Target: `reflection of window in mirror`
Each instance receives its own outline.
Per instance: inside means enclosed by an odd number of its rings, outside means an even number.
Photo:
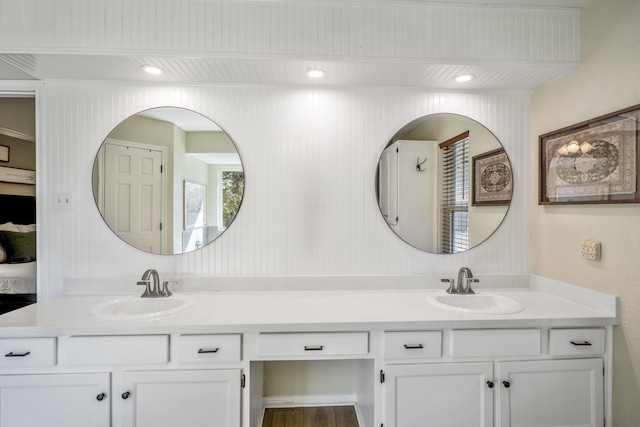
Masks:
[[[469,163],[469,132],[465,132],[440,144],[442,161],[442,204],[441,253],[458,253],[469,249],[468,209],[469,203],[469,178],[470,174]]]
[[[242,201],[244,188],[244,174],[241,166],[221,166],[218,170],[218,188],[217,193],[218,205],[218,228],[222,230],[226,229],[233,220],[239,208]]]

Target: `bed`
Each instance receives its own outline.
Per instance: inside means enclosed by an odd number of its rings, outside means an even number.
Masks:
[[[35,197],[27,196],[5,195],[0,194],[0,310],[0,315],[32,303],[36,301],[36,272],[35,249]]]

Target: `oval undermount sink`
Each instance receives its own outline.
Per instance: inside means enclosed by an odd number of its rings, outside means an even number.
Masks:
[[[437,306],[443,308],[470,313],[483,314],[514,314],[522,311],[526,308],[517,301],[509,297],[495,294],[483,293],[469,294],[449,294],[444,292],[427,296],[427,300]]]
[[[106,301],[96,306],[90,310],[89,314],[94,317],[104,319],[120,319],[124,320],[141,319],[148,319],[166,316],[172,314],[182,311],[193,305],[193,299],[184,295],[177,295],[175,294],[167,298],[142,298],[138,296],[133,296],[121,297]]]

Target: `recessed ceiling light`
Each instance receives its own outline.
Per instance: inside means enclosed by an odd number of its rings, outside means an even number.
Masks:
[[[320,78],[324,76],[325,75],[325,71],[320,69],[310,69],[308,70],[307,71],[307,75],[312,78]]]
[[[476,75],[469,73],[465,74],[463,74],[455,77],[455,81],[460,83],[469,81],[476,77],[474,76]]]
[[[148,65],[143,65],[142,68],[144,71],[150,74],[157,75],[162,74],[163,71],[159,68],[154,66]]]

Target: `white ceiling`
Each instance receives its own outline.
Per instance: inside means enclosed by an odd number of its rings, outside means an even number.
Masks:
[[[127,55],[39,54],[2,54],[0,58],[6,64],[4,68],[13,67],[39,80],[76,80],[130,82],[162,84],[245,84],[268,85],[302,85],[368,87],[396,87],[457,90],[530,90],[547,82],[563,77],[577,68],[575,63],[552,63],[546,64],[521,62],[513,64],[497,64],[468,61],[464,64],[441,64],[401,58],[366,60],[353,59],[335,60],[271,58],[237,58],[215,57],[188,58],[182,57],[156,57]],[[155,65],[165,71],[162,75],[155,76],[144,73],[141,67],[145,64]],[[324,69],[327,74],[321,79],[311,79],[305,73],[311,67]],[[464,73],[473,73],[477,78],[464,84],[456,83],[453,77]]]
[[[146,56],[142,41],[147,33],[140,27],[138,35],[129,34],[130,29],[123,24],[121,36],[126,49],[92,49],[89,41],[84,45],[64,40],[65,31],[42,32],[65,42],[59,45],[49,44],[35,34],[24,49],[20,48],[20,37],[13,46],[9,41],[4,54],[0,49],[0,79],[72,80],[172,84],[308,85],[334,87],[392,87],[443,90],[530,90],[566,75],[579,67],[575,59],[547,61],[541,56],[535,61],[522,60],[528,56],[504,56],[498,61],[490,55],[475,60],[477,52],[468,49],[463,59],[432,59],[449,56],[445,46],[460,48],[460,43],[449,39],[433,42],[428,32],[403,34],[404,42],[386,41],[404,28],[405,21],[384,20],[392,28],[378,29],[380,41],[373,42],[350,37],[350,26],[333,27],[322,19],[332,19],[334,10],[340,11],[340,17],[354,17],[346,12],[345,4],[351,4],[356,8],[374,4],[383,12],[397,6],[403,10],[417,10],[411,5],[446,6],[449,11],[482,10],[489,8],[513,11],[516,15],[524,10],[580,9],[587,6],[590,0],[330,0],[322,3],[318,0],[257,0],[247,3],[249,9],[234,9],[238,19],[244,19],[248,10],[264,11],[260,4],[335,4],[334,9],[321,9],[323,14],[319,19],[313,7],[301,9],[308,17],[318,19],[317,32],[325,25],[329,32],[337,28],[341,31],[332,36],[322,33],[327,38],[300,55],[286,43],[304,36],[307,43],[320,37],[311,30],[303,31],[294,25],[284,37],[273,38],[284,45],[266,48],[256,39],[242,41],[243,50],[227,50],[225,43],[204,53],[195,49],[188,53],[178,50],[165,50],[157,56]],[[509,49],[533,50],[536,44],[524,38],[512,42],[506,36],[516,21],[506,26],[504,19],[514,18],[503,14],[495,14],[493,21],[480,22],[470,34],[483,35],[495,25],[507,32],[497,31],[491,40],[499,46]],[[353,56],[360,42],[372,44],[367,49],[375,51],[376,43],[386,43],[379,53],[362,57]],[[312,67],[325,69],[326,77],[314,81],[306,76],[306,71]],[[155,65],[164,70],[162,75],[154,76],[144,73],[141,68],[145,64]],[[463,73],[473,73],[477,78],[462,85],[452,79]],[[157,16],[158,23],[151,21],[148,34],[160,34],[162,20]],[[532,32],[526,36],[550,40],[546,32]],[[252,20],[241,20],[245,34],[250,31]],[[200,21],[190,21],[183,18],[183,26],[188,29]],[[268,18],[254,21],[267,29],[270,23]],[[438,54],[425,53],[425,45],[435,50],[446,49]],[[288,9],[279,6],[271,12],[286,15]],[[425,40],[425,44],[414,43],[413,50],[403,48],[416,40]],[[461,38],[484,50],[485,45],[474,43],[477,39]],[[449,37],[451,21],[441,23]],[[158,46],[172,46],[171,39],[161,41]],[[311,53],[318,53],[324,49],[330,53],[323,57]],[[527,28],[537,28],[538,22],[532,20]],[[31,31],[38,34],[40,26],[34,24]],[[228,29],[228,40],[237,35]],[[567,38],[560,27],[557,34]],[[175,31],[173,37],[187,33]],[[81,13],[75,19],[87,19]],[[495,50],[495,46],[488,46],[487,51]],[[158,52],[156,44],[149,44]],[[369,28],[360,22],[360,28]],[[116,20],[111,26],[118,28]],[[565,44],[556,49],[566,49]],[[419,32],[426,26],[418,26]],[[555,49],[547,43],[546,48]],[[456,14],[448,17],[455,20]]]

